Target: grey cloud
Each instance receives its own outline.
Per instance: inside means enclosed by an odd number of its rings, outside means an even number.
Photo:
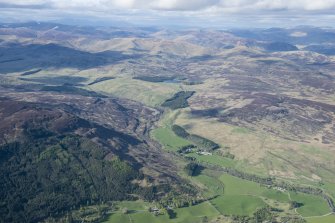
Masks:
[[[306,11],[335,9],[335,0],[13,0],[8,3],[8,1],[0,0],[0,4],[3,6],[15,6],[19,7],[39,5],[48,6],[51,8],[89,8],[93,10],[109,9],[114,8],[140,9],[177,10],[183,10],[187,11],[202,10],[209,8],[215,8],[233,12],[237,12],[243,10],[280,10],[278,9],[287,10],[306,10]]]
[[[16,9],[14,8],[22,9],[26,8],[27,9],[45,9],[50,8],[50,6],[46,4],[30,4],[20,5],[8,3],[1,3],[0,1],[0,8],[6,8],[11,9],[9,8]]]
[[[43,21],[50,17],[62,19],[66,21],[72,19],[78,18],[82,16],[92,21],[100,21],[104,23],[115,20],[144,25],[164,25],[168,24],[175,25],[179,25],[186,24],[190,26],[232,26],[245,25],[256,26],[282,25],[318,24],[323,25],[328,24],[333,26],[334,13],[335,9],[335,0],[11,0],[9,4],[7,0],[0,0],[0,19],[13,17],[13,19],[30,20],[38,18]]]

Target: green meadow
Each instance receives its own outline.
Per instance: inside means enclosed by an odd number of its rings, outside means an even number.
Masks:
[[[214,199],[210,202],[220,211],[221,214],[228,215],[250,216],[258,209],[266,206],[266,204],[263,200],[258,197],[251,196],[247,195],[225,195]]]
[[[307,219],[307,223],[334,223],[335,221],[335,215],[333,214],[331,215],[320,217],[307,218],[306,221]]]
[[[303,207],[297,208],[297,212],[303,216],[304,217],[315,216],[319,216],[324,215],[330,212],[329,208],[325,200],[318,196],[304,194],[298,193],[290,193],[291,197],[291,199],[300,203],[303,203]]]
[[[160,144],[164,146],[164,148],[169,150],[176,151],[180,148],[191,144],[189,141],[175,135],[171,129],[167,127],[159,127],[161,128],[154,129],[151,133],[154,138],[158,141],[160,142]]]

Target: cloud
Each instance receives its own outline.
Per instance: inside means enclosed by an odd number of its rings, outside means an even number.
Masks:
[[[132,9],[143,9],[166,10],[189,11],[204,10],[208,8],[215,8],[229,11],[258,10],[304,10],[308,11],[319,10],[326,10],[335,9],[335,0],[11,0],[10,3],[12,6],[16,5],[18,6],[47,5],[51,8],[62,8],[60,9],[69,8],[76,8],[80,9],[85,8],[95,10],[105,10],[121,8]],[[8,0],[0,0],[0,4],[8,4]]]
[[[4,0],[0,0],[0,3],[5,4],[20,5],[24,6],[25,5],[37,5],[44,4],[49,1],[43,0],[14,0],[10,1]]]
[[[156,1],[151,1],[150,5],[148,6],[154,9],[167,10],[184,10],[188,11],[197,10],[201,10],[218,5],[221,2],[218,0],[195,0],[191,1],[185,0],[160,0]]]
[[[320,24],[333,26],[335,6],[335,0],[9,0],[0,0],[0,20],[5,18],[8,20],[30,20],[38,18],[42,21],[50,17],[54,19],[58,17],[61,21],[79,18],[101,18],[102,22],[115,20],[138,24],[143,24],[150,21],[156,25],[164,25],[168,24],[177,25],[186,24],[192,26],[203,26],[236,25],[240,24],[257,26],[268,25],[268,26],[292,25],[311,24],[316,25]]]

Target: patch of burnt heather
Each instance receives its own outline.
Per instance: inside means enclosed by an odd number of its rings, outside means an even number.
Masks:
[[[172,81],[177,78],[174,76],[169,76],[171,77],[167,76],[136,76],[132,78],[136,80],[141,80],[143,81],[156,83],[170,81]]]
[[[224,89],[236,91],[249,92],[254,92],[252,91],[261,92],[270,92],[273,90],[273,86],[269,84],[264,82],[257,78],[248,76],[232,75],[233,76],[228,75],[225,77],[229,79],[229,81],[228,85],[223,87]]]
[[[191,115],[198,117],[216,117],[221,113],[219,112],[223,109],[221,108],[213,108],[211,109],[206,109],[198,110],[192,109],[190,113],[191,113]]]

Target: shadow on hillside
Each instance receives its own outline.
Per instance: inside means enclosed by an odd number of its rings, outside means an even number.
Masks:
[[[44,45],[36,44],[27,45],[13,44],[0,47],[0,73],[23,72],[34,69],[57,68],[66,68],[87,69],[107,65],[113,64],[120,61],[140,57],[140,55],[126,55],[117,51],[107,51],[95,53],[86,52],[54,44],[48,44]]]

